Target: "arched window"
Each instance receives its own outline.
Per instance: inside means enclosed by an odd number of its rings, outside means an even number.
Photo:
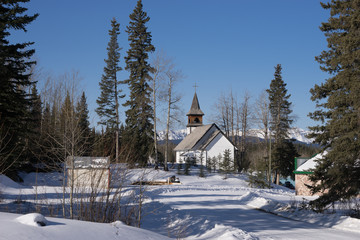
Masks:
[[[197,116],[194,120],[194,123],[200,123],[199,117],[198,119]]]

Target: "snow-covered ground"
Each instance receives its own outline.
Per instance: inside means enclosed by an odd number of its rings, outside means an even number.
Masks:
[[[35,214],[23,215],[0,212],[0,239],[145,239],[165,239],[169,237],[175,239],[309,239],[360,239],[360,220],[346,216],[342,210],[334,214],[318,214],[308,210],[300,210],[299,206],[305,201],[314,198],[309,196],[305,200],[299,196],[295,196],[294,191],[280,186],[275,186],[271,189],[249,188],[246,175],[229,175],[225,180],[223,175],[215,173],[207,174],[206,178],[198,178],[198,169],[191,169],[190,176],[180,175],[174,169],[167,172],[159,170],[147,170],[145,178],[153,180],[163,180],[173,175],[180,178],[181,184],[177,185],[147,186],[146,199],[144,206],[144,217],[140,229],[127,226],[119,222],[109,224],[85,222],[58,218],[45,217],[47,222],[46,226],[40,227],[35,222],[43,217]],[[61,183],[62,177],[60,173],[43,173],[36,175],[31,173],[22,175],[24,183],[18,184],[5,177],[0,175],[0,189],[2,201],[0,205],[1,211],[9,211],[16,212],[11,203],[20,199],[24,202],[30,202],[34,200],[35,180],[38,184],[37,191],[41,190],[43,194],[48,194],[48,202],[61,201],[55,197],[61,192]],[[129,176],[129,183],[137,180],[139,175],[144,176],[144,170],[134,170]]]

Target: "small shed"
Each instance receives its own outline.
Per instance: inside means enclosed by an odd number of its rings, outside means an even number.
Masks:
[[[99,189],[108,188],[110,183],[110,161],[109,157],[90,157],[68,156],[66,162],[67,180],[67,184],[70,188],[73,183],[73,187],[89,187]]]
[[[313,172],[317,165],[317,160],[322,159],[327,153],[327,151],[324,151],[324,152],[317,154],[310,158],[295,158],[295,164],[296,170],[294,171],[295,177],[295,191],[296,195],[310,196],[313,195],[321,195],[321,193],[318,193],[312,194],[310,190],[307,186],[308,185],[310,186],[314,184],[310,179],[309,176],[314,173]]]

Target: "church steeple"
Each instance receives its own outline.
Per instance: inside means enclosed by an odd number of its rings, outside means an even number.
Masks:
[[[186,115],[188,116],[188,120],[187,129],[188,134],[191,133],[193,128],[200,126],[204,125],[203,124],[202,118],[204,114],[200,108],[199,102],[198,99],[196,92],[195,92],[190,110],[189,111]]]

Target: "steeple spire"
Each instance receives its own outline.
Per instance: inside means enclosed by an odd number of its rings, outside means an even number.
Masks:
[[[196,92],[195,91],[191,107],[189,111],[186,115],[188,116],[188,123],[187,125],[188,133],[191,133],[193,128],[200,126],[204,125],[203,124],[202,118],[204,114],[200,108],[199,102],[198,99]]]
[[[191,107],[188,113],[187,112],[187,116],[194,115],[201,116],[205,115],[204,114],[200,108],[200,107],[198,99],[196,92],[194,94]]]

